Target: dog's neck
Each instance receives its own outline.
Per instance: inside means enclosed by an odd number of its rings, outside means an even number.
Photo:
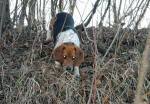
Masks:
[[[80,43],[79,38],[76,32],[75,33],[72,29],[68,29],[70,30],[67,30],[63,32],[61,32],[58,34],[56,43],[55,48],[59,47],[61,44],[66,43],[72,43],[78,47],[80,47]]]

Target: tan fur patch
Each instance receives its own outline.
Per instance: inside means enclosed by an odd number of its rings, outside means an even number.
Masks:
[[[65,43],[61,45],[54,50],[53,54],[54,60],[60,62],[62,67],[70,66],[72,68],[76,66],[78,66],[83,62],[84,58],[84,54],[82,50],[74,45],[73,45],[69,43]]]

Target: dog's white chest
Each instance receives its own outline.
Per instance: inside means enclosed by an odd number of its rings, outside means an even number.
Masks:
[[[55,48],[59,47],[61,44],[66,43],[73,43],[77,46],[80,47],[80,43],[78,35],[71,29],[68,30],[63,32],[61,32],[58,34],[57,43],[56,42]]]

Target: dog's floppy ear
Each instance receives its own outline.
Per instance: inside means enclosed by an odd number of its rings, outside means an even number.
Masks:
[[[57,61],[61,63],[63,63],[64,58],[63,57],[63,52],[65,48],[65,47],[66,46],[62,45],[58,47],[53,51],[53,53],[52,54],[55,61]]]
[[[78,66],[83,62],[84,58],[84,53],[80,48],[76,47],[75,46],[75,50],[76,58],[75,65]]]

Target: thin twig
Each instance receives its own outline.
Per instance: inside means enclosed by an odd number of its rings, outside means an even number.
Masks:
[[[150,0],[148,0],[145,7],[143,11],[140,15],[138,20],[137,21],[134,29],[138,29],[137,28],[140,22],[143,18],[148,8],[150,1]]]
[[[91,101],[93,89],[92,91],[93,88],[94,82],[94,76],[92,82],[92,83],[90,91],[89,98],[87,104],[92,104],[90,103]]]
[[[96,12],[96,10],[100,1],[101,0],[97,0],[94,5],[93,10],[92,8],[92,13],[85,24],[86,27],[90,22],[91,21],[93,16]]]
[[[109,0],[107,6],[107,8],[106,8],[104,13],[102,17],[101,18],[101,22],[100,20],[99,26],[101,26],[105,16],[106,16],[106,14],[110,6],[111,2],[111,0]]]
[[[85,31],[85,35],[86,33],[87,39],[92,42],[93,42],[93,40],[89,38],[88,33],[87,33],[85,25],[84,25],[82,17],[80,12],[76,4],[76,7],[79,13],[82,23],[84,29]],[[77,27],[76,26],[76,28],[77,28]]]
[[[104,56],[103,57],[101,62],[103,62],[108,53],[112,47],[115,42],[115,41],[117,38],[119,34],[121,28],[121,24],[120,23],[116,34],[112,42],[106,52]]]
[[[96,55],[97,51],[97,46],[96,42],[97,44],[96,39],[96,35],[94,30],[93,28],[93,32],[94,42],[94,68],[95,72],[94,75],[95,73],[94,77],[94,81],[95,79],[94,83],[93,96],[93,104],[95,104],[96,96],[96,88],[97,82],[96,84],[97,80],[96,82],[97,74],[97,53]]]
[[[100,1],[101,0],[97,0],[94,5],[93,10],[92,8],[92,13],[91,14],[86,22],[87,23],[83,23],[83,22],[79,25],[75,27],[77,28],[81,27],[83,30],[83,28],[88,26],[88,25],[92,19],[94,15],[96,12],[96,10],[99,5],[98,5]]]

